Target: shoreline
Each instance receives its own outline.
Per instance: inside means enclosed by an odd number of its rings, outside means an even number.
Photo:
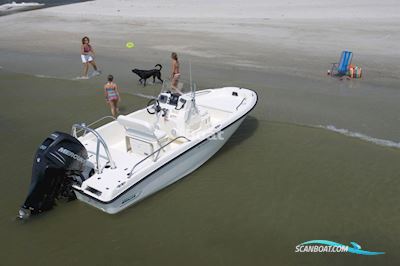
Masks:
[[[258,107],[258,118],[308,125],[332,125],[380,139],[386,139],[396,142],[400,141],[398,119],[400,95],[400,69],[398,65],[400,52],[397,48],[400,41],[400,13],[389,19],[380,12],[359,14],[364,9],[374,10],[378,4],[368,0],[360,9],[356,8],[357,0],[334,19],[330,4],[320,4],[310,7],[314,2],[310,0],[301,0],[299,5],[276,4],[272,1],[250,0],[255,6],[232,9],[231,1],[220,1],[213,14],[200,11],[210,5],[209,1],[199,4],[199,9],[189,8],[192,2],[151,0],[141,4],[147,6],[143,12],[130,2],[118,0],[100,0],[55,7],[1,17],[2,37],[0,44],[0,64],[5,70],[36,75],[73,78],[81,74],[79,55],[80,38],[85,35],[89,35],[96,50],[98,64],[103,71],[113,73],[127,90],[139,89],[136,77],[129,71],[134,68],[149,69],[158,63],[163,64],[163,75],[168,77],[170,52],[178,52],[182,61],[183,79],[187,76],[188,61],[192,62],[194,77],[204,88],[226,85],[246,86],[257,89],[265,104]],[[353,63],[364,68],[364,76],[361,80],[341,81],[328,77],[326,73],[331,63],[339,60],[340,52],[346,48],[354,52]],[[276,11],[302,13],[298,5],[310,8],[316,15],[310,18],[282,17],[272,18]],[[395,1],[385,0],[386,4],[380,3],[382,11],[387,8],[389,17],[394,5],[400,7]],[[264,10],[263,16],[251,13],[254,7]],[[132,40],[137,47],[127,50],[125,43]],[[125,11],[117,12],[109,6],[118,4]],[[252,19],[236,16],[238,12],[253,15]],[[165,12],[175,8],[180,14]],[[357,12],[357,16],[350,17],[350,12]],[[111,16],[100,16],[107,11]],[[210,18],[217,13],[221,18]]]
[[[149,18],[142,20],[137,18],[133,19],[98,18],[86,19],[50,16],[45,11],[43,16],[31,15],[19,18],[33,26],[26,28],[23,24],[15,25],[16,18],[1,20],[5,29],[3,33],[3,40],[0,46],[4,51],[27,53],[59,53],[60,48],[67,53],[77,53],[80,38],[85,35],[91,35],[96,47],[103,49],[103,54],[124,58],[127,52],[140,57],[136,51],[144,52],[148,54],[176,50],[180,53],[200,59],[222,59],[224,63],[235,66],[252,67],[270,72],[312,75],[323,77],[332,62],[339,60],[340,52],[346,49],[354,51],[354,63],[363,67],[369,80],[394,79],[394,83],[400,83],[398,63],[400,56],[397,45],[400,41],[400,35],[396,29],[400,26],[400,20],[377,19],[345,29],[347,24],[352,24],[353,20],[337,21],[334,28],[326,29],[320,25],[326,23],[326,20],[286,20],[242,19],[234,21],[221,19],[213,20],[204,18],[195,20],[158,18],[154,20]],[[126,41],[135,41],[136,48],[129,50],[125,48]],[[335,27],[344,28],[339,33]]]
[[[396,134],[388,135],[389,137],[382,136],[379,132],[370,128],[361,128],[348,123],[350,119],[338,120],[335,123],[333,119],[329,121],[322,119],[318,115],[315,117],[309,115],[304,116],[304,110],[297,110],[300,114],[295,117],[293,116],[296,111],[296,108],[283,111],[282,106],[286,105],[279,103],[274,105],[274,101],[286,101],[287,96],[277,95],[277,92],[290,93],[290,90],[282,88],[269,88],[265,87],[257,90],[263,99],[267,101],[263,106],[259,106],[254,112],[256,120],[274,123],[280,123],[302,127],[315,128],[341,135],[347,137],[361,140],[361,141],[379,146],[396,149],[400,148],[400,141]],[[53,80],[55,84],[67,82],[71,84],[71,89],[76,84],[90,88],[102,88],[104,75],[97,77],[93,79],[80,81],[73,78],[61,78],[56,76],[34,75],[11,72],[5,69],[0,69],[0,76],[15,75],[30,79],[33,82],[43,80]],[[121,93],[130,97],[136,97],[134,93],[139,93],[151,95],[157,94],[161,85],[157,83],[153,84],[149,83],[148,87],[144,87],[137,83],[135,76],[132,75],[130,79],[127,80],[118,75],[118,83],[120,86]],[[212,83],[207,84],[203,77],[199,79],[200,89],[215,87]],[[238,84],[227,83],[218,85],[225,86],[237,85]],[[274,97],[266,99],[265,90],[267,91],[267,95],[271,95]],[[389,133],[397,130],[397,126],[388,131]],[[247,87],[252,88],[251,85],[243,83],[243,87]],[[337,113],[334,108],[330,107],[330,112]],[[303,89],[299,94],[305,93],[310,94]],[[349,126],[345,128],[346,123]]]

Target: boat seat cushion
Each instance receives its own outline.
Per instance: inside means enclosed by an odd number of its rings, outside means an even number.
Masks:
[[[166,132],[165,132],[161,130],[156,130],[155,129],[154,134],[150,135],[149,134],[145,134],[142,132],[130,128],[126,130],[126,134],[131,137],[137,138],[148,142],[153,142],[158,140],[160,141],[164,139],[167,135]]]
[[[156,129],[154,125],[146,121],[125,116],[124,115],[120,115],[117,119],[120,124],[125,127],[126,131],[126,134],[131,137],[137,138],[142,140],[151,142],[155,141],[159,141],[163,139],[167,136],[166,132],[162,131],[163,130]]]

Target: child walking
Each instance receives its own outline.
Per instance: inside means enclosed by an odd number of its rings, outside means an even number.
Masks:
[[[89,63],[93,66],[95,75],[98,75],[102,72],[98,69],[94,59],[95,53],[94,49],[93,48],[90,44],[90,39],[86,36],[82,38],[81,53],[81,58],[83,65],[83,78],[87,79],[88,77]]]
[[[107,82],[104,86],[104,94],[106,102],[110,105],[112,115],[116,118],[118,115],[119,110],[118,107],[118,103],[119,103],[121,99],[118,90],[118,86],[113,82],[114,78],[112,75],[108,75],[107,80]]]

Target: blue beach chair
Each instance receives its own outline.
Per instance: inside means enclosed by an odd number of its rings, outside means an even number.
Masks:
[[[341,57],[339,63],[332,63],[331,75],[334,76],[343,76],[347,74],[348,70],[352,60],[353,54],[352,52],[348,51],[343,51],[341,55]]]

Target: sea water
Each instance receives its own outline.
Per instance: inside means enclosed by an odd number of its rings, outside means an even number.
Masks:
[[[25,222],[16,221],[15,217],[28,192],[34,153],[43,139],[55,130],[68,132],[74,122],[90,122],[110,113],[102,92],[102,78],[80,81],[55,78],[43,78],[0,70],[1,99],[0,128],[0,158],[2,170],[0,174],[0,205],[1,265],[258,265],[393,265],[400,260],[398,253],[400,233],[399,203],[400,181],[400,153],[398,149],[382,146],[325,129],[270,120],[264,111],[269,88],[261,85],[253,87],[259,96],[259,103],[223,148],[203,166],[180,181],[116,215],[109,215],[78,201],[60,203],[53,210]],[[343,254],[295,254],[295,245],[311,239],[324,239],[348,243],[354,240],[368,250],[388,252],[378,258],[368,258]],[[128,113],[145,106],[146,100],[130,95],[130,89],[146,92],[159,90],[159,83],[144,88],[137,84],[122,92],[121,113]],[[199,88],[208,81],[198,80]]]

